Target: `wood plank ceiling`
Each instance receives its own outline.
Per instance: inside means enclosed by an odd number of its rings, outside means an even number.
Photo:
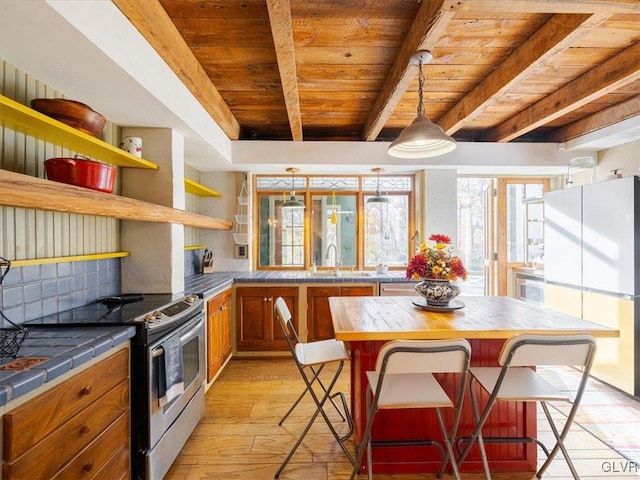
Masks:
[[[457,139],[471,141],[565,141],[640,113],[640,0],[535,0],[190,0],[113,0],[178,75],[231,139],[391,141],[415,118],[418,99],[417,69],[409,59],[418,49],[431,49],[434,59],[423,67],[425,114]]]

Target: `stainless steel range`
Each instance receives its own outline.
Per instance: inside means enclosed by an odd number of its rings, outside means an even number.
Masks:
[[[124,295],[102,299],[99,302],[45,317],[28,323],[29,328],[40,326],[135,325],[137,333],[133,339],[131,352],[132,466],[134,479],[156,480],[163,478],[204,413],[205,345],[204,302],[198,295]],[[183,387],[172,392],[172,399],[164,393],[168,367],[166,360],[169,355],[182,360],[179,364]]]

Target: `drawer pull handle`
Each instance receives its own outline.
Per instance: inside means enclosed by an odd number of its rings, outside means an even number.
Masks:
[[[80,394],[85,396],[90,394],[92,390],[92,387],[90,386],[86,386],[81,390]]]
[[[93,461],[88,461],[83,467],[83,471],[85,472],[89,472],[93,469],[94,465]]]
[[[83,435],[88,433],[92,430],[91,429],[90,425],[82,425],[82,427],[80,429],[80,434]]]

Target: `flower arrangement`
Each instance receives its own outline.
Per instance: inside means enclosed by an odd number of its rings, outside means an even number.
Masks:
[[[418,253],[409,261],[406,272],[406,278],[415,280],[424,279],[438,279],[456,281],[459,277],[463,280],[467,280],[467,272],[461,259],[457,256],[453,254],[453,248],[446,246],[451,244],[451,240],[449,236],[440,234],[433,234],[428,239],[435,242],[435,247],[428,247],[425,242],[421,243]]]

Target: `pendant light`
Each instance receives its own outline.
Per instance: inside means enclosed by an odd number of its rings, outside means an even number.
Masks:
[[[377,183],[375,195],[367,199],[366,203],[390,203],[388,196],[381,194],[380,189],[380,173],[385,171],[381,168],[375,168],[371,170],[377,174]]]
[[[432,157],[447,153],[457,148],[455,140],[445,133],[442,128],[429,120],[424,114],[423,94],[424,80],[422,65],[432,60],[432,54],[427,50],[420,50],[411,57],[411,62],[419,67],[419,101],[417,109],[417,117],[412,124],[403,130],[395,141],[390,144],[387,153],[391,156],[398,158],[412,159]]]
[[[296,168],[291,167],[286,169],[288,173],[289,171],[292,175],[292,189],[290,198],[284,202],[281,208],[284,209],[306,209],[305,204],[300,200],[296,199],[295,194],[295,174],[300,170]]]
[[[338,206],[336,203],[335,190],[332,194],[333,208],[330,220],[333,225],[335,225],[338,223],[338,219],[337,210]]]

